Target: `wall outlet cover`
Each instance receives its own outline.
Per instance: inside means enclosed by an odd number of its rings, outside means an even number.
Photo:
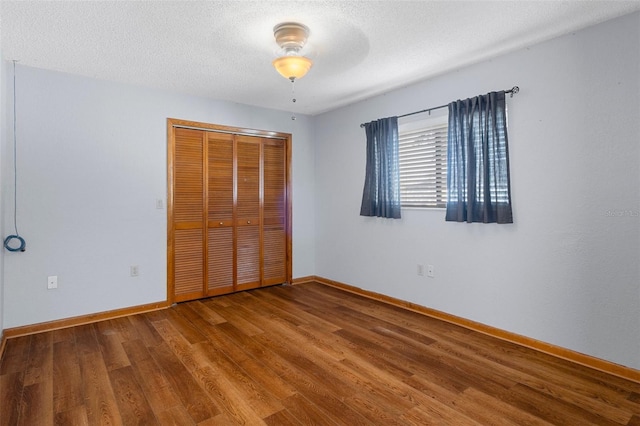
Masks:
[[[427,276],[430,277],[434,278],[435,269],[433,265],[428,265],[427,268]]]
[[[47,281],[47,289],[56,289],[58,284],[58,277],[56,276],[48,276]]]

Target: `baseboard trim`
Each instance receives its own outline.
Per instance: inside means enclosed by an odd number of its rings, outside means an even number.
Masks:
[[[132,315],[159,310],[164,309],[170,306],[167,301],[129,307],[120,309],[79,316],[24,326],[5,329],[3,334],[2,347],[3,351],[6,339],[44,332],[102,321]]]
[[[640,370],[631,368],[555,345],[507,331],[443,312],[389,296],[321,277],[315,276],[313,281],[376,300],[406,309],[438,319],[487,335],[522,346],[584,366],[635,382],[640,383]],[[309,282],[306,277],[304,282]]]
[[[296,285],[300,284],[313,282],[317,281],[317,277],[315,276],[308,276],[304,277],[294,278],[291,283],[292,285]]]
[[[0,359],[1,361],[5,350],[5,349],[7,341],[6,334],[5,336],[4,330],[1,330],[0,333]]]

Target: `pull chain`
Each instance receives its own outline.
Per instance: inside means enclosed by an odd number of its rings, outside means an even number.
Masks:
[[[291,78],[292,88],[292,103],[296,103],[295,92],[295,78]],[[292,112],[291,120],[296,120],[295,112]]]

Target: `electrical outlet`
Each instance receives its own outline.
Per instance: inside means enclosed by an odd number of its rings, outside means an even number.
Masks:
[[[433,278],[435,277],[434,272],[435,274],[435,270],[434,265],[427,265],[427,276]]]
[[[156,199],[156,209],[163,209],[164,207],[163,199]]]
[[[139,268],[137,265],[134,265],[130,266],[130,276],[133,277],[137,277],[139,274]]]
[[[418,264],[417,267],[417,275],[420,276],[424,276],[424,265],[420,264]]]
[[[47,283],[47,289],[56,289],[58,285],[58,277],[56,276],[48,276]]]

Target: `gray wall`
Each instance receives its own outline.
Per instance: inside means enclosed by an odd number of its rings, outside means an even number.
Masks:
[[[26,67],[18,65],[18,208],[19,228],[28,245],[26,253],[5,253],[4,288],[4,328],[8,328],[166,300],[166,209],[156,210],[156,199],[162,199],[166,208],[166,180],[167,117],[178,118],[234,126],[292,133],[293,225],[293,276],[314,275],[314,172],[311,118],[300,114],[295,122],[290,119],[291,114],[230,103],[179,95]],[[14,192],[6,155],[3,163],[4,225],[6,233],[11,227],[9,209]],[[48,275],[58,275],[58,290],[46,290]],[[139,277],[129,277],[129,265],[139,265]]]
[[[640,14],[635,14],[472,66],[317,117],[315,122],[317,219],[316,260],[317,275],[412,302],[628,366],[640,368],[640,93]],[[365,138],[360,123],[387,116],[397,115],[504,88],[520,85],[521,92],[508,102],[514,225],[444,223],[444,210],[405,210],[400,221],[358,216],[364,178]],[[416,264],[435,265],[435,278],[417,276]]]

